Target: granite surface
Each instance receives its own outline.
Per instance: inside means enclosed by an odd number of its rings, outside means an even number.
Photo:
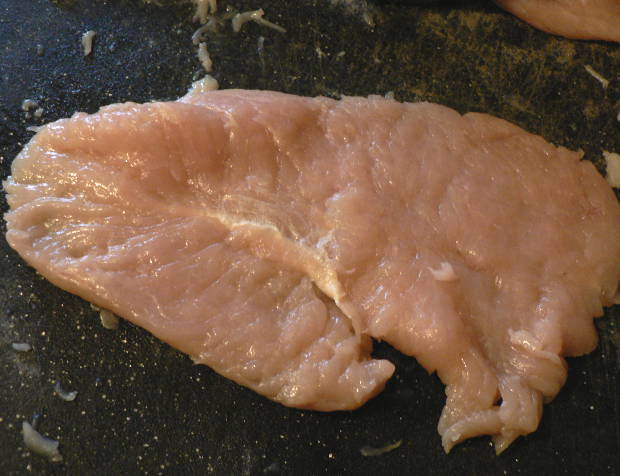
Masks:
[[[380,344],[376,352],[395,361],[398,371],[384,393],[358,411],[323,414],[284,408],[240,387],[190,360],[131,324],[123,322],[117,331],[105,330],[87,303],[52,286],[27,265],[0,239],[0,454],[3,474],[220,474],[224,475],[409,474],[425,475],[548,474],[618,474],[620,470],[620,312],[616,306],[597,322],[602,343],[590,356],[569,360],[569,380],[557,398],[547,406],[538,432],[518,440],[506,453],[496,458],[487,437],[467,441],[445,456],[435,427],[445,398],[441,383],[411,360]],[[484,1],[463,1],[452,7],[421,8],[398,3],[352,0],[220,1],[220,6],[243,10],[263,7],[268,19],[287,28],[286,35],[249,23],[236,35],[229,27],[206,38],[221,87],[269,89],[305,95],[363,95],[393,93],[398,100],[439,102],[460,111],[485,111],[518,124],[554,142],[579,149],[603,171],[602,150],[620,151],[620,44],[566,40],[539,32]],[[32,134],[26,128],[114,102],[174,99],[183,94],[194,79],[203,75],[190,39],[194,28],[190,6],[176,6],[165,0],[160,7],[132,1],[86,1],[4,0],[0,4],[0,166],[3,179],[9,174],[11,161]],[[39,431],[60,440],[64,463],[53,464],[27,451],[21,441],[21,422],[38,414]],[[379,447],[402,439],[401,447],[378,457],[362,457],[360,447]],[[98,31],[92,56],[82,57],[80,35],[89,28]],[[25,98],[35,99],[44,110],[41,119],[29,117],[20,107]],[[54,382],[79,393],[75,401],[67,403],[53,394]],[[606,89],[584,69],[587,64],[611,82]],[[17,354],[10,345],[14,342],[30,342],[33,351]],[[0,212],[7,211],[5,196],[1,196]]]

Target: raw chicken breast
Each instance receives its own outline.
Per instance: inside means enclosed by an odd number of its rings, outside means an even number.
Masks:
[[[538,426],[543,402],[558,394],[567,374],[563,356],[589,353],[598,341],[592,321],[613,300],[620,275],[620,207],[611,189],[590,162],[580,161],[580,154],[559,148],[502,120],[482,114],[461,115],[448,108],[427,103],[403,104],[379,97],[342,99],[305,98],[272,92],[230,90],[191,93],[176,102],[112,105],[91,116],[81,113],[46,126],[21,152],[5,185],[11,210],[6,214],[8,242],[35,268],[56,284],[139,325],[218,372],[285,405],[322,410],[354,409],[379,392],[395,368],[390,362],[370,358],[371,337],[387,341],[438,375],[446,385],[447,401],[438,425],[445,449],[475,435],[492,434],[498,451]]]
[[[571,38],[580,39],[603,40],[620,42],[620,0],[494,0],[500,7],[512,13],[535,27],[547,32]]]

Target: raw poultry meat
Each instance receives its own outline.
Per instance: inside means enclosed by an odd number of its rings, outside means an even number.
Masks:
[[[81,113],[45,126],[14,160],[5,188],[8,194],[7,241],[29,263],[53,283],[133,322],[225,376],[285,405],[320,410],[354,409],[379,392],[395,368],[390,362],[371,358],[372,338],[384,340],[417,360],[446,384],[447,401],[438,425],[445,449],[475,435],[491,434],[500,452],[517,437],[536,430],[544,404],[562,388],[567,370],[563,356],[588,353],[598,342],[592,321],[615,296],[620,273],[620,207],[611,189],[590,162],[580,160],[581,154],[556,146],[507,122],[484,114],[461,114],[440,105],[401,103],[381,97],[332,99],[299,97],[275,92],[230,90],[207,92],[193,91],[176,102],[110,105],[91,115]]]
[[[525,21],[546,32],[576,39],[604,40],[620,42],[620,0],[494,0],[500,7],[512,13]]]

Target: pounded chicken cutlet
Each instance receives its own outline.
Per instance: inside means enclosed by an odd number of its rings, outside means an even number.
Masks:
[[[592,321],[614,297],[620,275],[620,207],[611,189],[590,162],[500,119],[482,114],[461,114],[440,105],[400,103],[380,97],[332,99],[299,97],[275,92],[230,90],[191,93],[175,102],[111,105],[92,115],[80,113],[45,126],[13,162],[12,175],[5,183],[9,204],[7,241],[25,260],[55,284],[133,322],[225,376],[285,405],[320,410],[354,409],[379,392],[395,368],[389,361],[371,358],[371,338],[384,340],[417,360],[446,384],[447,401],[438,425],[445,449],[476,435],[491,434],[500,452],[517,437],[536,430],[544,402],[556,396],[567,375],[564,357],[588,353],[598,341]]]

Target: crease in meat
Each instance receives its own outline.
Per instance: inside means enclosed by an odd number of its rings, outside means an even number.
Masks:
[[[333,300],[336,305],[351,322],[357,337],[361,338],[361,319],[355,305],[349,301],[335,268],[324,249],[325,243],[329,241],[333,235],[333,230],[319,240],[315,246],[309,246],[300,241],[293,240],[284,235],[279,228],[269,222],[260,222],[214,210],[199,210],[197,214],[215,219],[232,232],[240,232],[244,236],[243,241],[250,241],[257,236],[262,236],[264,241],[268,241],[272,243],[281,243],[282,247],[277,250],[279,252],[255,252],[257,257],[279,261],[282,255],[291,256],[296,256],[296,259],[287,261],[287,265],[293,267],[309,277],[323,293]],[[235,233],[229,240],[234,241]],[[173,215],[179,213],[175,211],[171,211]]]

